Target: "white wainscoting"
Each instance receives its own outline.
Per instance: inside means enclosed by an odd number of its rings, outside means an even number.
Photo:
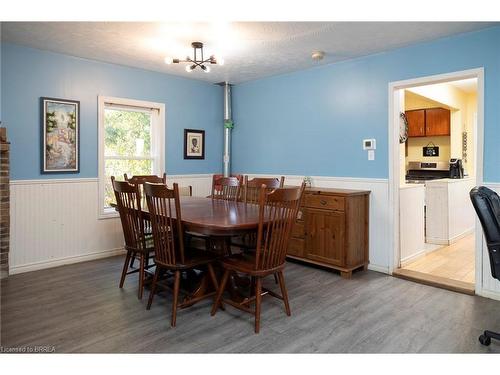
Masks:
[[[389,222],[388,207],[389,209],[388,183],[388,179],[361,178],[339,177],[311,176],[312,180],[312,186],[317,187],[367,190],[371,190],[370,199],[369,238],[369,269],[380,272],[389,273],[389,251],[391,247],[389,235]],[[285,175],[285,185],[300,185],[303,179],[303,176]],[[257,177],[269,177],[269,175],[259,174],[250,174],[248,178]]]
[[[482,256],[482,286],[479,291],[475,291],[480,295],[493,299],[500,300],[500,281],[494,279],[491,275],[491,271],[489,258],[487,246],[481,229]],[[484,185],[495,191],[500,194],[500,183],[484,183]]]
[[[9,273],[14,274],[100,258],[119,254],[123,252],[123,236],[119,218],[98,219],[98,178],[73,179],[17,180],[11,181],[11,228],[9,262]],[[168,177],[168,183],[178,182],[180,186],[193,185],[193,195],[206,196],[211,192],[211,175],[205,175],[173,175]]]

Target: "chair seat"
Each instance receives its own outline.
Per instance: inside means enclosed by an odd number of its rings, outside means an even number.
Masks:
[[[229,257],[224,258],[222,262],[223,267],[230,270],[243,273],[254,276],[264,276],[272,274],[284,268],[284,264],[274,268],[263,270],[255,270],[255,253],[252,252],[248,253],[237,254]]]
[[[217,256],[212,253],[207,251],[194,248],[185,248],[185,254],[184,252],[185,262],[180,264],[178,261],[176,265],[171,265],[160,262],[156,259],[156,263],[166,268],[171,269],[181,270],[193,268],[213,262],[217,260]]]

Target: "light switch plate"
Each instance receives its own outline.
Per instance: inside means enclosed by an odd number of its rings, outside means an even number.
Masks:
[[[371,160],[375,160],[375,151],[373,150],[368,150],[368,160],[373,161]]]

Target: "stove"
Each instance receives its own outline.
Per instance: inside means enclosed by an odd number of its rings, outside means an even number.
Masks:
[[[408,166],[406,177],[406,183],[424,183],[429,180],[448,178],[450,177],[450,171],[449,162],[421,162],[409,161]]]

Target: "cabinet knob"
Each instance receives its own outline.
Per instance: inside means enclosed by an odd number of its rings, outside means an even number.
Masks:
[[[327,203],[328,202],[324,200],[320,200],[320,204],[322,205],[326,205]]]

